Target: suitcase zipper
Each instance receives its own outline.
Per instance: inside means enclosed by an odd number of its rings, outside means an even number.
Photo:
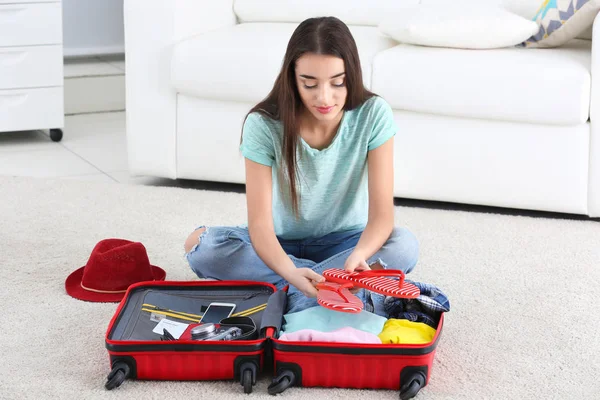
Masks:
[[[197,295],[177,294],[173,294],[171,295],[186,298],[190,298],[199,300],[206,299],[214,299],[218,300],[227,299],[234,299],[234,298],[242,300],[248,300],[260,295],[266,295],[266,293],[250,293],[252,294],[240,295],[228,295],[224,294],[210,295],[205,295],[201,294]],[[171,293],[166,293],[169,294]]]

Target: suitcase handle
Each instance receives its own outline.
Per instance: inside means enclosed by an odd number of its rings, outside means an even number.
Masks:
[[[287,305],[287,292],[282,290],[281,291],[277,291],[270,295],[265,309],[262,316],[260,326],[260,337],[263,338],[268,337],[268,333],[273,337],[277,337],[282,325],[282,321]]]

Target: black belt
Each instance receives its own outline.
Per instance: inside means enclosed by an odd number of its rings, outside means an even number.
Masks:
[[[248,317],[240,316],[242,317],[231,317],[223,319],[220,323],[221,328],[237,327],[242,330],[242,335],[234,339],[237,340],[253,340],[258,339],[258,332],[255,324],[252,318]]]

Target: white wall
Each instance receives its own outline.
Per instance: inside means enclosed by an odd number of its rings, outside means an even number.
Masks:
[[[64,53],[65,57],[74,56],[85,56],[105,54],[120,54],[124,52],[123,0],[62,0],[63,10],[63,33]]]

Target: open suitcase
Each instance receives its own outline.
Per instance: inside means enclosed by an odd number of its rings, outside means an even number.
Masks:
[[[239,380],[247,394],[251,392],[257,376],[271,352],[265,352],[267,341],[280,326],[270,327],[271,322],[280,323],[284,311],[286,296],[285,292],[277,292],[273,285],[259,282],[227,281],[200,281],[186,282],[152,281],[134,284],[129,287],[109,325],[106,335],[106,343],[112,368],[105,386],[108,390],[120,386],[125,379],[176,380]],[[153,332],[159,321],[156,317],[164,316],[171,320],[190,323],[198,322],[199,313],[212,302],[226,301],[237,305],[234,316],[243,314],[252,320],[256,331],[247,339],[231,341],[206,341],[188,340],[165,341],[160,334]],[[249,313],[243,310],[254,310]]]
[[[428,383],[435,351],[443,325],[443,314],[440,318],[436,334],[432,342],[424,345],[395,345],[281,341],[276,339],[283,323],[283,316],[286,308],[287,294],[266,283],[259,282],[229,281],[157,282],[140,282],[130,286],[110,323],[106,333],[106,345],[110,358],[111,369],[105,387],[109,390],[119,386],[127,379],[172,380],[238,380],[246,393],[250,393],[259,373],[264,370],[271,370],[275,376],[267,391],[274,396],[291,386],[387,389],[400,390],[400,399],[412,398]],[[236,314],[251,318],[256,330],[251,337],[230,341],[195,341],[183,334],[177,341],[166,340],[153,330],[159,323],[157,317],[177,320],[183,316],[185,323],[192,323],[211,302],[226,301],[236,304]]]
[[[412,398],[428,383],[435,351],[441,332],[443,321],[442,314],[433,342],[422,345],[356,344],[282,341],[272,338],[272,344],[275,373],[275,377],[268,389],[269,394],[275,395],[284,391],[290,386],[351,388],[364,389],[383,389],[400,390],[400,398],[403,400]]]

